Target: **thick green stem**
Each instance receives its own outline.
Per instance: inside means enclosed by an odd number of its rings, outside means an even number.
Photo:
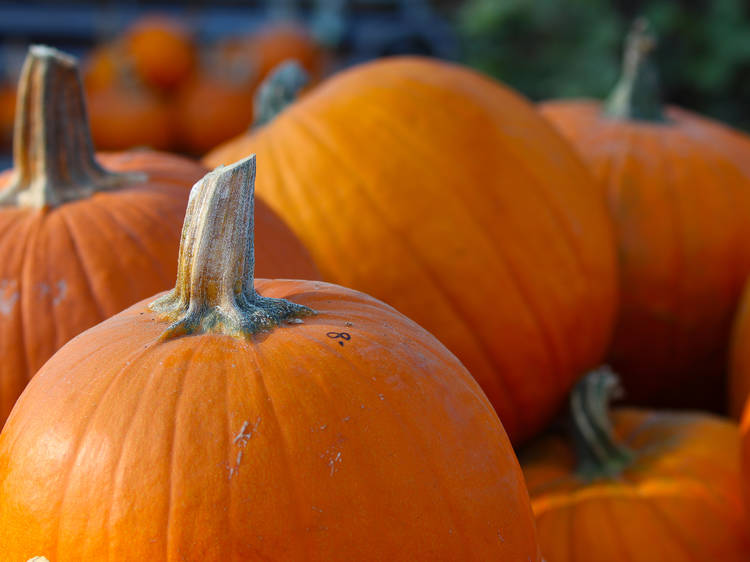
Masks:
[[[57,50],[42,46],[31,46],[24,64],[19,84],[13,148],[14,160],[14,176],[9,185],[0,194],[0,205],[26,206],[36,208],[53,207],[66,202],[87,197],[96,191],[116,188],[126,182],[132,182],[143,177],[132,174],[118,174],[106,171],[96,163],[86,113],[83,90],[75,59]]]
[[[198,333],[217,333],[246,338],[263,331],[267,331],[284,322],[299,322],[300,318],[314,314],[311,309],[286,300],[263,297],[254,290],[254,202],[255,156],[253,155],[232,165],[217,168],[195,184],[191,192],[181,238],[176,286],[173,290],[151,303],[150,308],[171,325],[163,335],[163,339]]]
[[[605,103],[604,114],[608,117],[617,119],[640,120],[654,122],[663,122],[667,121],[662,108],[659,84],[658,72],[650,56],[656,45],[655,36],[650,32],[647,20],[639,18],[634,23],[627,37],[624,52],[622,74],[614,89]]]
[[[254,100],[256,115],[253,127],[259,127],[271,121],[287,107],[297,99],[300,90],[308,84],[309,76],[302,66],[295,60],[291,59],[278,65],[261,84],[255,96]]]
[[[622,391],[618,378],[609,368],[603,367],[590,373],[580,381],[573,390],[570,397],[571,430],[577,453],[578,465],[576,471],[579,476],[586,480],[616,476],[634,461],[634,453],[616,439],[610,419],[608,410],[610,400],[619,397]]]

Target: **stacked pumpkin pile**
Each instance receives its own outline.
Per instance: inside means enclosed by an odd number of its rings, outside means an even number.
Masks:
[[[750,558],[750,524],[741,486],[750,490],[750,409],[745,424],[746,466],[740,464],[741,435],[736,423],[706,410],[721,410],[731,324],[750,265],[750,139],[713,122],[658,103],[647,55],[653,41],[640,23],[629,37],[623,78],[609,103],[558,102],[537,109],[511,90],[466,68],[429,59],[395,57],[339,73],[278,113],[261,127],[204,156],[212,171],[175,155],[135,152],[94,156],[75,61],[51,48],[32,47],[21,80],[13,170],[0,179],[0,244],[7,257],[0,266],[0,390],[6,414],[17,399],[0,435],[0,542],[7,560],[291,560],[714,561],[738,562]],[[735,333],[731,397],[737,411],[750,384],[749,303]],[[297,67],[286,67],[271,78],[271,106],[300,85]],[[635,407],[608,408],[622,388]]]
[[[297,59],[309,73],[318,76],[322,71],[323,53],[304,28],[290,23],[276,24],[249,35],[225,39],[209,45],[197,42],[189,27],[179,20],[159,15],[150,15],[137,20],[114,42],[97,47],[84,64],[84,80],[88,95],[94,141],[101,149],[118,150],[140,146],[199,155],[247,129],[253,121],[253,96],[256,88],[273,67],[290,58]]]

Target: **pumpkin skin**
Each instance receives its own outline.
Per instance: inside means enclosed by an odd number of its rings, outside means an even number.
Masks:
[[[609,361],[621,372],[629,401],[669,406],[701,406],[721,409],[724,401],[723,373],[732,319],[750,266],[750,247],[745,243],[750,235],[750,182],[750,141],[741,134],[677,108],[669,108],[667,125],[615,120],[603,117],[600,104],[591,100],[543,103],[541,111],[580,151],[608,199],[616,224],[619,243],[621,306]]]
[[[179,140],[184,151],[193,154],[200,155],[244,131],[251,125],[253,117],[253,104],[252,89],[243,81],[236,83],[208,73],[193,80],[180,91],[175,102],[176,120]]]
[[[656,80],[656,71],[647,56],[656,44],[644,20],[637,20],[626,42],[623,76],[605,105],[588,100],[548,102],[540,110],[580,152],[605,195],[616,224],[620,270],[621,301],[620,312],[608,361],[622,376],[629,402],[665,407],[697,407],[724,411],[727,350],[732,320],[750,265],[750,247],[746,242],[750,235],[750,138],[720,124],[678,108],[661,106]]]
[[[750,551],[750,526],[743,508],[740,490],[739,444],[737,425],[706,413],[619,408],[611,412],[611,422],[617,439],[628,446],[635,456],[630,465],[616,475],[591,479],[581,478],[576,472],[576,453],[569,440],[561,435],[548,435],[536,441],[519,454],[532,502],[542,554],[547,562],[642,562],[745,561]]]
[[[95,145],[102,150],[124,150],[136,147],[147,147],[157,150],[167,150],[174,146],[176,133],[173,116],[168,104],[147,90],[134,86],[116,85],[112,87],[91,92],[89,96],[89,105],[91,132]]]
[[[738,421],[741,417],[744,409],[750,395],[750,350],[750,303],[750,291],[747,284],[735,317],[732,333],[730,351],[729,386],[729,410],[732,417]]]
[[[49,166],[45,177],[42,166],[31,166],[32,184],[50,183],[53,194],[76,190],[76,181],[87,187],[113,175],[121,180],[112,190],[74,194],[61,203],[27,206],[10,203],[0,205],[0,287],[0,396],[0,424],[4,421],[27,382],[54,352],[75,335],[153,293],[170,286],[175,275],[181,223],[191,185],[207,171],[197,163],[177,156],[143,150],[95,156],[106,169],[91,177],[93,154],[85,153],[92,147],[88,139],[77,150],[58,157],[61,164]],[[293,277],[316,273],[305,249],[274,213],[260,203],[258,209],[258,229],[268,230],[268,241],[257,249],[262,261],[261,270],[267,274]],[[44,136],[70,143],[71,139],[88,138],[84,114],[61,114],[61,123],[47,123],[50,134],[32,138],[29,146],[23,141],[17,142],[16,162],[57,154],[62,148],[53,143],[45,150],[36,145]],[[52,63],[61,65],[64,78],[60,95],[81,96],[80,83],[67,65],[75,64],[69,57],[52,53]],[[19,167],[0,173],[0,197],[13,182]],[[40,117],[30,110],[31,123]],[[56,112],[37,107],[43,114]],[[56,96],[50,96],[50,103],[56,103]]]
[[[134,72],[144,83],[158,91],[166,91],[176,88],[187,80],[192,74],[197,58],[196,49],[189,31],[181,22],[166,16],[152,14],[139,19],[125,34],[123,42],[126,55],[132,60]]]
[[[435,338],[393,309],[359,292],[319,282],[259,279],[252,291],[315,308],[318,314],[247,337],[199,330],[181,338],[167,335],[170,324],[143,301],[73,339],[48,362],[25,390],[0,436],[0,542],[13,560],[42,555],[58,562],[101,559],[128,561],[361,560],[540,560],[531,513],[520,469],[497,416],[468,372]],[[215,296],[222,269],[209,271],[209,279],[181,261],[191,295]],[[200,260],[209,237],[192,239],[186,219],[183,241],[188,259]],[[243,204],[226,228],[216,227],[224,234],[243,228],[247,206]],[[244,269],[227,273],[230,289],[249,276]],[[209,308],[191,300],[186,309],[208,314]],[[191,205],[203,196],[194,192]]]
[[[404,312],[439,338],[467,367],[486,392],[514,443],[534,434],[549,420],[576,379],[603,357],[614,321],[617,297],[613,232],[604,201],[577,155],[523,98],[481,75],[455,65],[422,58],[399,57],[366,64],[341,73],[312,90],[266,126],[214,150],[203,159],[211,166],[232,162],[254,152],[263,163],[259,169],[258,194],[283,217],[309,249],[325,280],[366,292]]]

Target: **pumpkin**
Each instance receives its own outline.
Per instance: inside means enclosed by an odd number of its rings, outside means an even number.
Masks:
[[[603,357],[615,318],[617,294],[613,232],[604,201],[577,155],[524,99],[480,74],[449,63],[422,58],[401,57],[376,61],[342,72],[316,88],[260,129],[216,149],[203,159],[212,166],[236,160],[254,151],[266,164],[259,171],[258,193],[286,220],[309,249],[325,280],[367,292],[390,304],[436,335],[470,370],[492,402],[512,439],[517,442],[540,430],[559,407],[575,381]]]
[[[181,157],[146,151],[94,155],[87,124],[83,96],[75,59],[46,47],[31,47],[19,85],[19,106],[14,143],[14,168],[0,175],[0,318],[0,425],[29,379],[56,350],[75,335],[153,293],[168,287],[175,272],[181,221],[185,211],[190,186],[206,172],[202,166]],[[282,222],[259,202],[258,217],[260,228],[268,229],[268,245],[261,248],[266,273],[291,277],[315,273],[308,255]]]
[[[254,279],[252,200],[255,159],[251,157],[232,166],[215,170],[194,187],[186,215],[175,289],[156,298],[143,301],[73,339],[48,362],[25,390],[0,436],[0,543],[12,560],[41,554],[57,562],[106,559],[125,561],[201,560],[205,562],[257,560],[343,561],[362,560],[540,560],[531,510],[520,469],[504,430],[482,392],[459,361],[430,334],[393,309],[362,293],[321,282]]]
[[[623,408],[608,412],[608,401],[621,387],[611,371],[603,369],[591,374],[578,383],[570,398],[571,436],[547,435],[530,445],[520,456],[534,511],[542,554],[547,562],[637,562],[746,561],[750,548],[750,526],[743,508],[740,490],[739,439],[736,424],[705,413],[665,411]]]
[[[323,71],[324,57],[323,52],[305,28],[291,23],[286,22],[272,25],[264,28],[248,37],[235,39],[231,44],[231,50],[237,53],[245,52],[255,69],[260,80],[264,79],[280,64],[287,60],[292,59],[296,60],[313,78],[319,79]]]
[[[750,283],[746,287],[735,317],[730,348],[729,388],[729,411],[732,417],[739,420],[750,395]]]
[[[15,88],[9,84],[0,83],[0,147],[7,147],[11,143],[16,101],[16,95]]]
[[[84,61],[82,70],[84,86],[88,95],[94,92],[111,88],[121,81],[121,77],[124,72],[130,72],[130,63],[123,52],[122,44],[117,43],[100,45],[90,51]]]
[[[642,22],[637,23],[627,42],[623,77],[607,105],[592,101],[559,101],[542,104],[541,112],[578,148],[607,198],[617,227],[622,301],[609,360],[622,377],[628,398],[635,403],[677,407],[704,407],[723,411],[727,345],[733,317],[750,264],[750,185],[750,138],[722,125],[676,107],[661,107],[653,81],[653,69],[647,56],[655,41]]]
[[[188,83],[179,93],[175,102],[176,120],[181,148],[189,153],[200,155],[246,130],[253,121],[253,101],[252,90],[247,87],[244,80],[237,81],[215,72],[206,72]]]
[[[159,91],[167,91],[177,88],[191,76],[196,63],[197,55],[190,31],[178,20],[164,15],[150,14],[138,19],[126,32],[123,38],[125,53],[132,61],[135,73],[145,84]]]
[[[146,147],[158,150],[168,150],[174,145],[176,134],[174,120],[169,104],[148,90],[135,84],[116,83],[109,88],[92,91],[88,96],[92,137],[96,146],[103,150],[123,150],[136,147]]]

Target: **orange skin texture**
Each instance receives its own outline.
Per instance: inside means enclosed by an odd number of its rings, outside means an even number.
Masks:
[[[236,84],[206,75],[191,81],[178,95],[175,105],[179,142],[183,150],[193,154],[202,154],[223,142],[247,130],[251,125],[253,118],[253,101],[252,90],[244,83]]]
[[[732,417],[739,420],[750,395],[750,288],[747,284],[735,318],[731,340],[729,378],[729,410]]]
[[[44,211],[0,206],[0,321],[0,426],[4,421],[27,382],[52,354],[74,336],[151,294],[165,289],[174,283],[181,230],[190,187],[207,172],[201,165],[180,157],[146,151],[135,151],[127,153],[97,155],[101,164],[111,171],[147,173],[149,179]],[[256,201],[256,227],[262,237],[257,249],[259,274],[293,277],[316,274],[311,258],[284,223],[260,201]],[[0,190],[8,183],[12,172],[6,171],[0,177]]]
[[[185,82],[190,76],[195,66],[197,55],[190,33],[180,22],[165,16],[149,15],[136,22],[126,33],[123,39],[127,55],[132,59],[135,74],[147,85],[158,90],[170,90]]]
[[[532,501],[542,553],[547,562],[679,562],[710,561],[737,562],[746,561],[750,547],[750,528],[743,508],[740,490],[739,449],[738,429],[735,424],[706,414],[663,412],[621,408],[613,414],[614,433],[638,454],[635,462],[617,478],[582,481],[575,474],[575,457],[567,439],[556,437],[544,437],[521,453],[522,466]]]
[[[147,147],[159,150],[168,150],[175,144],[175,125],[168,105],[149,91],[135,87],[115,86],[109,88],[90,92],[88,96],[88,105],[92,137],[97,148],[103,150],[124,150],[136,147]]]
[[[629,402],[674,407],[703,407],[724,411],[726,352],[732,320],[750,264],[750,138],[719,124],[677,108],[668,108],[669,125],[618,121],[602,117],[600,103],[585,101],[544,103],[540,110],[579,149],[608,200],[616,224],[619,249],[621,300],[620,313],[609,360],[622,378]]]
[[[323,69],[324,61],[324,55],[321,49],[305,29],[294,25],[286,24],[281,24],[266,28],[245,40],[248,52],[256,67],[259,80],[263,80],[275,67],[289,59],[294,59],[315,79],[319,77]]]
[[[319,311],[317,315],[248,340],[211,333],[159,341],[167,324],[155,318],[143,301],[84,333],[60,350],[31,382],[0,435],[0,542],[8,559],[23,560],[39,554],[57,562],[88,560],[213,562],[271,560],[339,561],[414,560],[540,561],[532,515],[520,468],[499,420],[471,376],[448,350],[415,323],[373,298],[342,287],[307,281],[256,280],[256,289],[265,296],[286,298]],[[350,341],[326,337],[329,332],[348,332]]]
[[[210,153],[204,160],[212,166],[232,162],[253,152],[258,154],[257,192],[284,218],[306,245],[326,280],[367,292],[399,309],[437,336],[469,369],[489,397],[514,443],[539,431],[559,407],[576,379],[604,356],[614,322],[617,295],[613,230],[604,202],[576,154],[523,98],[489,79],[461,67],[427,59],[403,57],[383,60],[343,72],[319,86],[253,135],[241,137]]]
[[[741,457],[742,487],[745,501],[746,513],[750,513],[750,406],[746,405],[742,418],[740,428],[742,441],[741,448]],[[747,528],[750,529],[750,523]]]
[[[0,147],[5,147],[10,146],[12,139],[12,135],[14,124],[16,100],[16,89],[13,85],[7,84],[0,84]]]

